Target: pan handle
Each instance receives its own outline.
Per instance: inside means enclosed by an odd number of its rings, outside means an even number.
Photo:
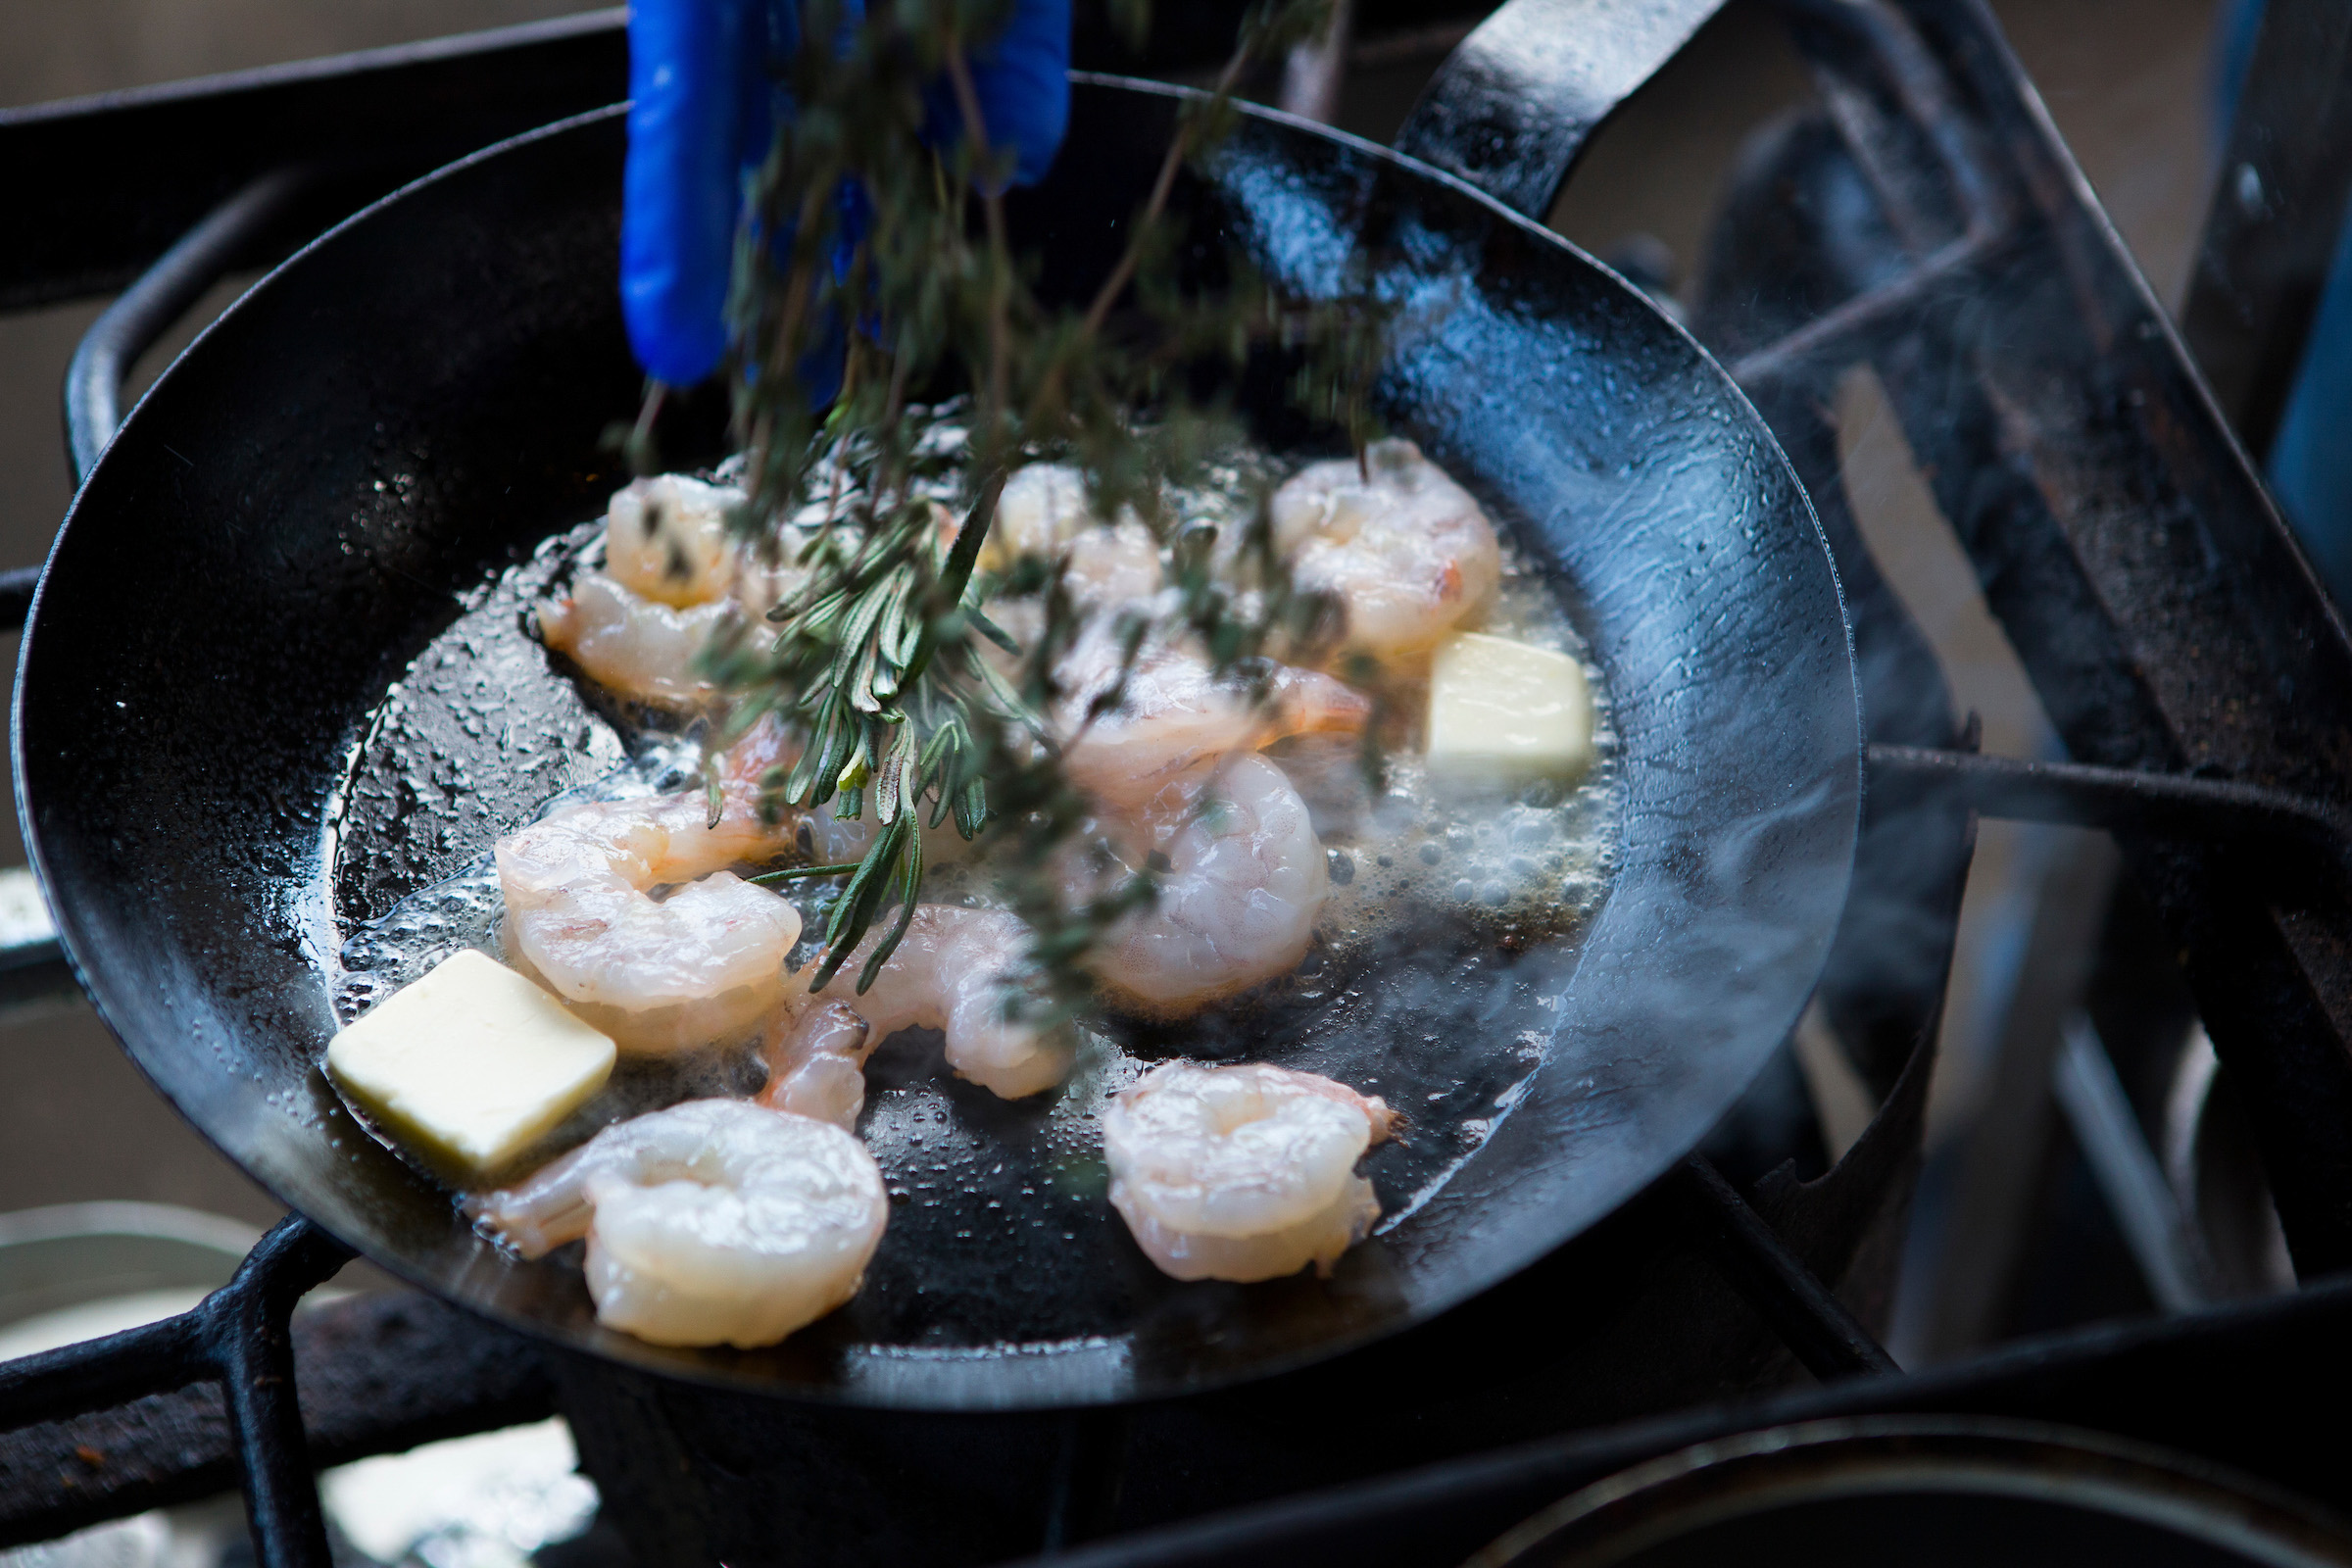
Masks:
[[[309,183],[308,171],[286,170],[260,176],[217,207],[150,267],[99,317],[79,341],[65,377],[63,401],[69,458],[75,484],[84,479],[121,425],[121,387],[138,359],[214,284],[228,272]],[[30,566],[0,571],[0,633],[21,628],[27,616],[42,568]]]
[[[281,215],[306,184],[303,171],[283,170],[257,177],[207,215],[129,286],[82,336],[69,368],[64,388],[64,408],[70,458],[76,483],[85,478],[121,423],[121,387],[138,358],[251,248],[253,243]]]
[[[1396,149],[1463,178],[1524,215],[1543,221],[1589,137],[1613,111],[1655,74],[1726,2],[1719,0],[1510,0],[1475,29],[1438,71],[1396,137]]]

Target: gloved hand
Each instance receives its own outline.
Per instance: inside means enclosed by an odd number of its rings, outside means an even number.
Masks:
[[[629,23],[631,91],[621,244],[621,287],[625,325],[638,361],[655,379],[683,387],[713,371],[726,346],[724,312],[736,228],[748,180],[766,154],[777,115],[789,113],[769,63],[789,58],[799,43],[798,0],[633,0]],[[1016,151],[1015,184],[1031,184],[1044,175],[1063,135],[1068,100],[1070,0],[1015,0],[1011,20],[997,41],[972,56],[973,80],[991,145]],[[956,118],[934,111],[932,123],[956,126]]]
[[[2339,608],[2352,608],[2352,223],[2344,224],[2270,450],[2260,455],[2274,495]],[[2216,44],[2214,144],[2218,150],[2229,134],[2265,10],[2264,0],[2232,0],[2222,9]]]

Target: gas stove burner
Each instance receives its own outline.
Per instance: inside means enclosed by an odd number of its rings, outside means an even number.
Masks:
[[[2026,1568],[2095,1561],[2162,1562],[2212,1568],[2258,1564],[2318,1568],[2352,1562],[2352,1546],[2334,1522],[2261,1483],[2151,1447],[2035,1423],[1945,1417],[1881,1418],[1777,1427],[1685,1449],[1589,1487],[1517,1528],[1471,1559],[1469,1568],[1647,1568],[1752,1560],[1819,1562],[1826,1568],[1860,1568],[1893,1559],[1921,1565],[2010,1563]]]

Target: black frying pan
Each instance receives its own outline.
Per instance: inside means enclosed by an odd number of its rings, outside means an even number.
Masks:
[[[516,139],[432,175],[337,227],[269,276],[199,339],[145,398],[82,488],[47,565],[23,651],[14,729],[21,813],[68,953],[98,1008],[150,1078],[216,1145],[280,1197],[389,1269],[504,1320],[623,1361],[797,1396],[915,1408],[1026,1407],[1177,1394],[1296,1364],[1420,1321],[1498,1281],[1609,1213],[1690,1149],[1743,1090],[1814,987],[1844,897],[1859,803],[1857,693],[1836,578],[1806,499],[1762,422],[1721,370],[1649,302],[1571,247],[1454,178],[1320,128],[1254,112],[1183,207],[1200,237],[1236,240],[1274,278],[1307,295],[1337,287],[1349,254],[1370,256],[1384,291],[1445,307],[1378,385],[1385,416],[1474,488],[1570,596],[1614,698],[1625,806],[1620,868],[1581,950],[1537,949],[1506,979],[1495,1026],[1536,1030],[1546,1054],[1494,1135],[1401,1225],[1351,1252],[1333,1282],[1181,1286],[1051,1243],[1005,1254],[897,1221],[860,1300],[772,1351],[665,1352],[597,1328],[575,1271],[504,1257],[345,1113],[315,1068],[332,1025],[326,966],[352,919],[454,867],[611,757],[611,743],[528,645],[489,638],[453,662],[444,633],[497,570],[599,510],[613,481],[596,438],[637,390],[613,303],[622,122],[608,112]],[[1140,83],[1083,79],[1054,175],[1012,205],[1017,239],[1043,248],[1048,293],[1091,292],[1165,144],[1175,94]],[[405,711],[378,711],[406,671]]]

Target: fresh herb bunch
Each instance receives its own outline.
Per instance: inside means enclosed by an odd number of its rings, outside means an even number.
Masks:
[[[897,0],[849,23],[837,0],[810,0],[787,83],[794,105],[760,174],[736,261],[730,311],[735,425],[749,497],[736,522],[771,558],[788,551],[809,574],[770,614],[775,629],[713,648],[707,666],[728,702],[709,756],[776,714],[806,739],[798,762],[767,779],[769,805],[873,816],[878,830],[832,908],[811,989],[826,985],[896,901],[898,910],[858,976],[863,992],[908,926],[923,879],[921,821],[1018,837],[1004,893],[1032,929],[1031,956],[1054,1007],[1072,1009],[1088,992],[1085,953],[1110,924],[1153,896],[1148,873],[1068,908],[1053,866],[1088,809],[1057,764],[1055,667],[1081,623],[1053,562],[1021,561],[996,582],[976,570],[1007,474],[1025,461],[1054,458],[1080,467],[1098,516],[1131,511],[1168,540],[1167,492],[1239,433],[1230,409],[1193,391],[1201,363],[1278,347],[1294,355],[1293,402],[1367,440],[1366,392],[1382,351],[1382,313],[1360,301],[1317,308],[1284,302],[1234,257],[1231,284],[1206,297],[1180,285],[1170,199],[1184,165],[1209,154],[1239,121],[1232,95],[1250,70],[1322,31],[1331,0],[1267,0],[1251,13],[1213,92],[1184,104],[1162,166],[1113,269],[1083,308],[1040,301],[1008,243],[1001,196],[1012,159],[990,145],[965,62],[1007,18],[1003,0]],[[1126,663],[1078,721],[1116,710],[1137,654],[1155,636],[1193,635],[1218,671],[1245,680],[1271,648],[1303,646],[1329,617],[1315,598],[1295,592],[1275,554],[1262,498],[1237,549],[1204,537],[1177,539],[1158,627],[1131,611],[1117,628]],[[982,600],[994,589],[1041,595],[1043,627],[1024,648],[987,618]],[[962,132],[944,149],[926,137],[926,84],[945,79]],[[940,418],[913,398],[954,390],[965,439],[942,443]],[[818,408],[803,368],[843,365],[838,397]],[[1143,7],[1129,0],[1123,19],[1140,37]]]

